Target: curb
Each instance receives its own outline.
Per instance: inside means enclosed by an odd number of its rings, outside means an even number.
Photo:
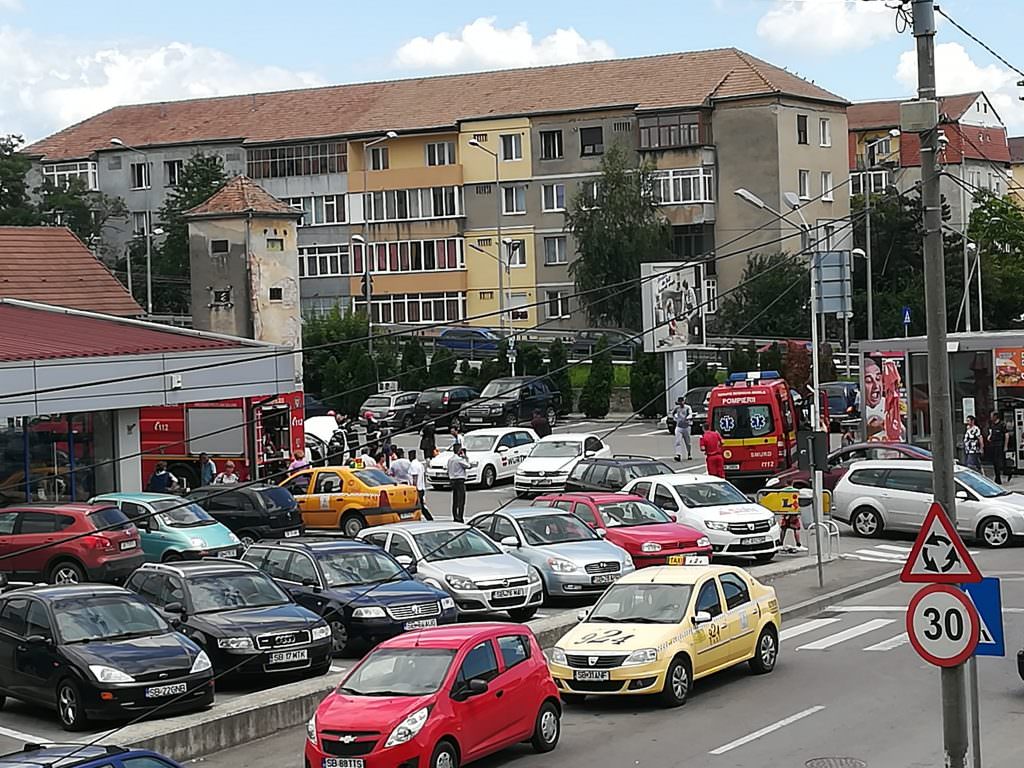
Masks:
[[[784,619],[793,619],[816,613],[832,604],[888,586],[899,581],[901,569],[887,573],[881,574],[803,601],[782,609],[782,615]]]

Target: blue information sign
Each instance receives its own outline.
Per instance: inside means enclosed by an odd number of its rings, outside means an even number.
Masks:
[[[1001,601],[1000,579],[988,577],[977,583],[965,584],[962,587],[975,606],[980,619],[980,631],[978,644],[975,652],[975,656],[1006,656]]]
[[[902,309],[902,322],[905,326],[909,326],[911,323],[911,308],[908,306],[904,306]]]

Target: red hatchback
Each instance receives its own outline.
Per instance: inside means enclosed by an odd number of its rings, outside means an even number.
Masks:
[[[520,742],[529,741],[538,753],[554,750],[560,736],[561,703],[539,644],[525,625],[506,623],[454,624],[409,632],[381,643],[350,672],[337,689],[325,698],[307,724],[305,768],[455,768]]]
[[[617,493],[582,493],[578,494],[556,494],[540,496],[534,502],[534,506],[551,506],[572,512],[609,541],[625,549],[631,556],[637,569],[657,565],[707,565],[711,562],[712,546],[709,539],[700,531],[675,521],[674,517],[640,496]]]
[[[124,579],[143,563],[139,531],[117,507],[105,503],[95,504],[70,503],[61,505],[31,505],[0,509],[0,572],[7,574],[10,580],[22,579],[60,584],[72,584],[84,582],[116,582]]]

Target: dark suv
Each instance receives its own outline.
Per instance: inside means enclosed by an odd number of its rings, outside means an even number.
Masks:
[[[603,458],[595,457],[582,459],[575,465],[566,482],[565,489],[566,493],[581,492],[620,491],[625,484],[634,478],[668,474],[672,474],[676,471],[662,462],[650,457],[629,455],[618,455],[613,457]]]
[[[555,426],[558,415],[562,408],[561,394],[548,380],[527,376],[494,379],[481,392],[479,400],[469,403],[465,408],[463,422],[469,429],[486,426],[512,426],[532,420],[534,410],[546,415],[551,428]]]
[[[234,532],[246,547],[259,540],[289,538],[301,535],[304,530],[302,517],[295,499],[286,489],[271,485],[212,485],[194,489],[186,497],[205,509],[211,516]]]
[[[479,396],[479,392],[472,388],[460,385],[449,385],[430,388],[421,392],[417,399],[415,409],[415,425],[420,428],[426,421],[433,421],[437,427],[446,427],[455,424],[461,427],[465,423],[464,414],[459,412],[465,405]]]

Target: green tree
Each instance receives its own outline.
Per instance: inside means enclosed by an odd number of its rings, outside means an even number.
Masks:
[[[543,352],[537,344],[525,342],[516,345],[517,357],[516,369],[517,375],[521,375],[538,376],[545,372],[545,368],[543,358]]]
[[[633,411],[646,418],[653,418],[664,414],[665,408],[664,397],[660,397],[665,391],[664,365],[661,354],[638,352],[630,376],[630,397]]]
[[[27,175],[31,167],[31,161],[27,156],[17,153],[24,141],[20,135],[0,135],[0,225],[17,226],[33,226],[41,223],[38,210],[31,200]]]
[[[341,314],[340,308],[336,307],[326,314],[306,317],[303,328],[304,385],[305,391],[327,398],[332,394],[346,389],[349,385],[336,381],[328,381],[324,371],[332,357],[340,365],[351,346],[365,346],[369,328],[366,315],[362,313]],[[366,364],[372,376],[372,367],[367,356]]]
[[[607,350],[608,342],[606,337],[602,336],[597,345],[591,362],[587,379],[579,399],[579,410],[589,418],[604,418],[610,410],[610,400],[614,373],[611,358]]]
[[[710,369],[706,363],[698,363],[690,367],[688,374],[687,384],[689,388],[705,386],[714,386],[717,382],[714,371]]]
[[[509,374],[508,362],[503,358],[489,358],[482,361],[478,374],[478,380],[480,389],[493,379],[504,377]]]
[[[755,371],[759,369],[759,363],[758,354],[756,350],[756,346],[752,340],[746,347],[735,345],[732,349],[729,356],[729,374],[742,372]]]
[[[985,330],[1002,330],[1020,326],[1015,320],[1024,313],[1024,291],[1020,290],[1024,282],[1024,211],[1008,198],[997,197],[987,192],[979,192],[973,197],[977,206],[971,213],[968,235],[974,245],[973,258],[980,252],[983,293],[984,325]],[[978,309],[976,297],[977,271],[975,266],[972,284],[972,327],[977,328],[977,315]],[[959,308],[961,296],[950,295],[948,300]],[[956,250],[962,256],[962,243],[957,243]]]
[[[564,414],[572,411],[573,395],[566,348],[563,342],[556,338],[549,344],[548,355],[549,360],[547,369],[552,382],[561,395],[561,407]]]
[[[457,379],[460,384],[476,389],[480,390],[480,379],[478,369],[473,367],[468,359],[462,359],[459,363],[456,369]]]
[[[578,291],[587,293],[587,313],[595,324],[640,330],[642,326],[639,275],[641,262],[657,260],[670,254],[671,228],[655,201],[653,167],[649,162],[633,160],[637,155],[618,142],[607,149],[602,158],[596,196],[584,185],[584,192],[573,197],[565,214],[567,231],[571,232],[577,245],[578,257],[570,263],[569,270]],[[631,289],[622,294],[623,283],[634,280]]]
[[[723,334],[743,334],[751,336],[790,337],[806,337],[810,332],[809,295],[810,287],[807,257],[790,255],[786,253],[760,254],[751,255],[743,270],[740,284],[720,301],[718,316]]]
[[[431,386],[442,386],[454,383],[455,369],[457,360],[449,349],[435,346],[429,369],[428,380]]]
[[[354,343],[348,346],[342,366],[344,391],[334,399],[345,413],[357,414],[363,402],[377,391],[377,378],[365,343]]]
[[[112,219],[126,219],[129,212],[123,200],[97,191],[90,191],[84,179],[74,178],[64,185],[58,187],[48,180],[36,189],[41,223],[50,226],[67,226],[85,245],[97,250],[106,250],[101,236]],[[116,260],[121,254],[104,254]]]
[[[417,336],[408,337],[403,346],[401,356],[401,371],[399,375],[400,386],[405,390],[414,391],[421,389],[428,372],[426,356],[421,339]]]

